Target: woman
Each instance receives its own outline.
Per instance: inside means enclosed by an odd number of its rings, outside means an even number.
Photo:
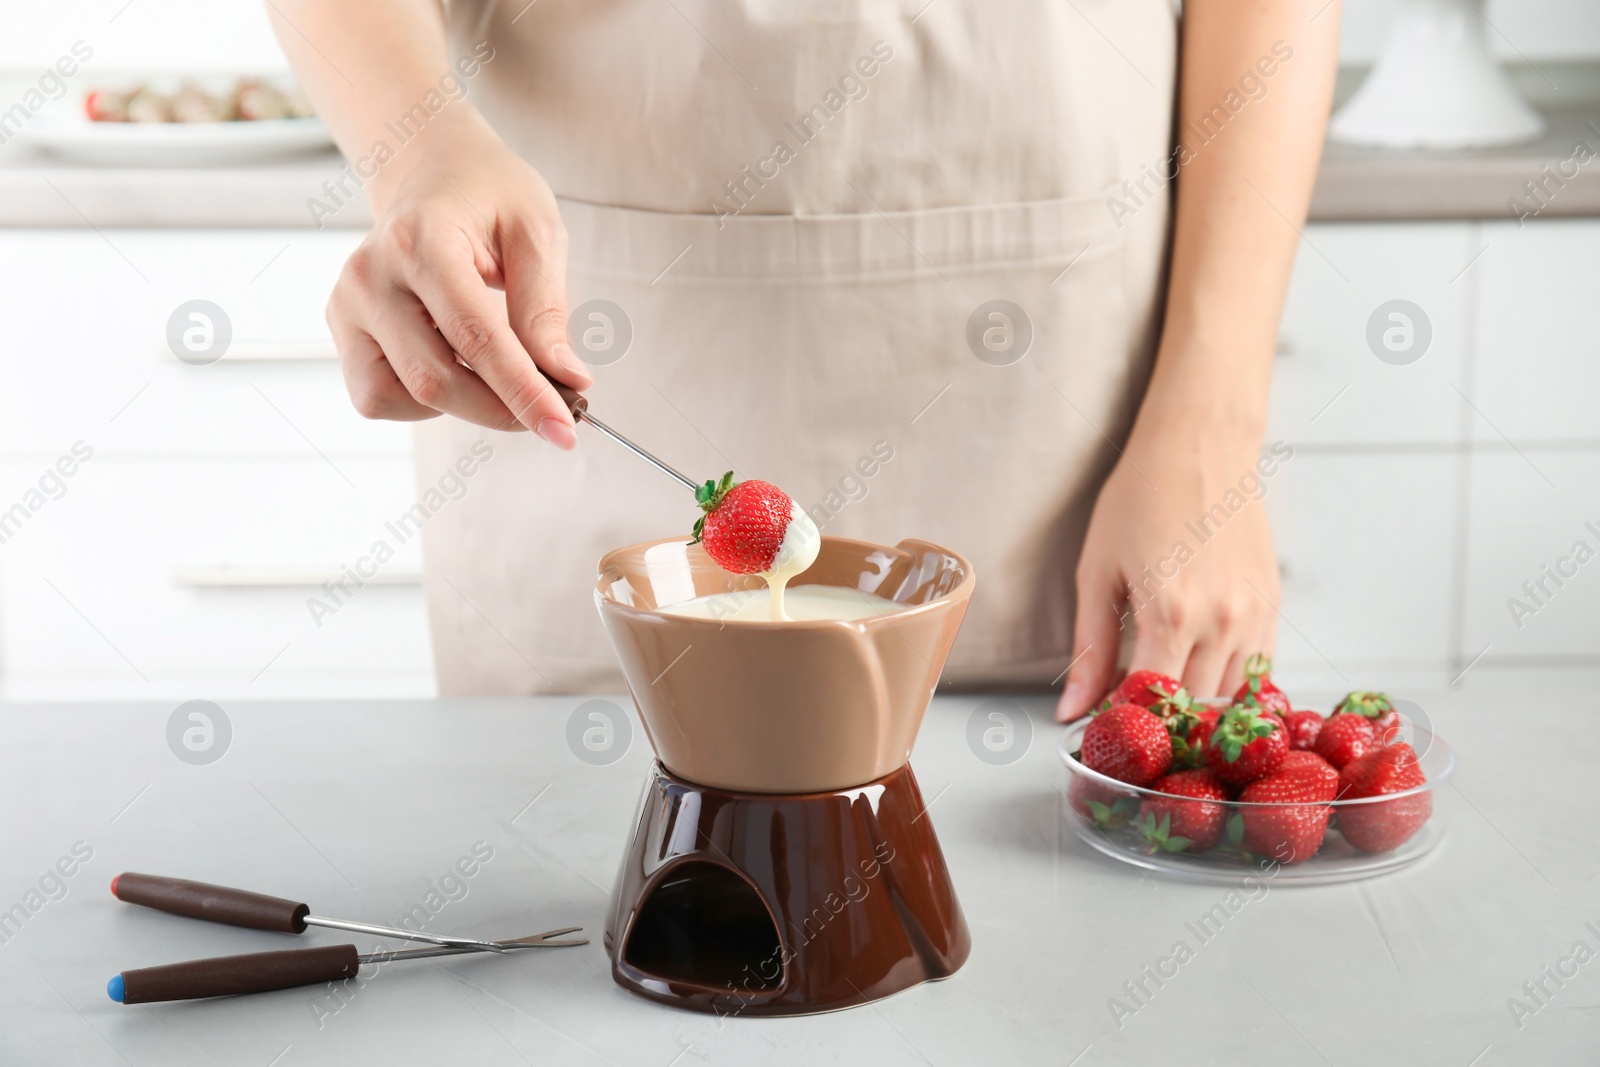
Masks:
[[[1080,716],[1109,685],[1126,635],[1133,667],[1164,671],[1205,696],[1236,687],[1249,653],[1273,648],[1278,578],[1264,510],[1252,505],[1197,539],[1192,525],[1257,469],[1278,315],[1313,182],[1335,71],[1338,1],[1190,0],[1179,24],[1169,0],[1065,0],[1005,6],[958,0],[512,0],[274,1],[270,9],[292,65],[364,181],[378,223],[342,273],[328,310],[352,400],[367,417],[419,420],[419,476],[428,483],[485,439],[493,451],[462,498],[431,515],[424,532],[440,688],[447,693],[618,690],[620,681],[590,602],[594,563],[605,549],[689,527],[695,513],[688,492],[604,440],[582,441],[551,382],[586,391],[596,412],[698,478],[729,470],[781,484],[831,533],[887,541],[915,535],[948,544],[973,558],[982,581],[944,681],[969,687],[1066,683],[1058,717]]]

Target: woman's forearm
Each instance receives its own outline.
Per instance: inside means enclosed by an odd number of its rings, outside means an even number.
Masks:
[[[454,99],[447,86],[463,81],[450,59],[443,10],[438,0],[267,0],[268,11],[277,36],[299,80],[349,161],[370,157],[379,142],[395,151],[374,172],[367,187],[377,206],[408,168],[406,156],[420,157],[419,142],[430,142],[470,127],[474,135],[489,133],[487,124],[466,99]],[[437,101],[442,91],[452,101],[400,148],[390,127],[430,99]]]
[[[566,335],[566,236],[554,195],[540,174],[505,146],[466,97],[466,84],[495,54],[487,41],[452,62],[439,0],[267,0],[276,32],[307,91],[350,162],[349,169],[368,194],[378,223],[351,255],[331,295],[326,315],[355,408],[370,418],[412,421],[448,414],[496,430],[529,429],[563,450],[576,446],[572,414],[552,383],[581,391],[594,383]]]
[[[1336,70],[1339,2],[1335,0],[1318,14],[1315,3],[1279,0],[1189,0],[1185,3],[1178,119],[1178,174],[1172,262],[1162,341],[1151,385],[1138,419],[1136,435],[1150,434],[1176,420],[1197,422],[1207,429],[1208,449],[1232,459],[1258,447],[1264,427],[1277,325],[1317,170]]]

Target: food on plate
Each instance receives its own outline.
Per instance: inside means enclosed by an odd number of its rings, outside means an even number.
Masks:
[[[1291,750],[1309,751],[1313,749],[1324,720],[1320,713],[1313,710],[1296,710],[1285,713],[1282,717],[1288,732]]]
[[[1236,704],[1221,715],[1207,742],[1206,751],[1207,764],[1222,781],[1236,785],[1244,785],[1270,774],[1278,768],[1288,751],[1287,732],[1278,716],[1249,705]]]
[[[1206,747],[1222,714],[1222,710],[1217,708],[1198,707],[1193,713],[1194,721],[1185,734],[1185,749],[1186,761],[1194,766],[1200,766],[1204,761]]]
[[[1410,839],[1431,815],[1431,793],[1425,791],[1392,800],[1349,805],[1340,809],[1339,831],[1352,846],[1365,852],[1382,852],[1392,850]],[[1425,780],[1417,755],[1409,744],[1397,743],[1382,746],[1349,764],[1340,772],[1337,795],[1339,800],[1353,800],[1402,792],[1423,785]]]
[[[1396,739],[1392,734],[1399,727],[1399,715],[1391,699],[1385,693],[1356,691],[1348,694],[1336,707],[1334,713],[1357,714],[1372,720],[1377,736],[1392,741]]]
[[[693,543],[699,543],[718,566],[735,574],[761,576],[771,591],[769,618],[778,622],[789,618],[784,609],[784,590],[789,581],[813,565],[821,548],[821,534],[809,515],[779,487],[761,480],[734,481],[730,470],[718,481],[707,481],[696,489],[696,500],[703,513],[693,526]]]
[[[1353,691],[1346,695],[1334,709],[1334,714],[1344,713],[1357,714],[1375,721],[1394,712],[1392,700],[1383,692]]]
[[[1111,778],[1137,786],[1144,786],[1165,774],[1171,765],[1172,745],[1166,726],[1149,710],[1134,704],[1122,704],[1095,716],[1085,730],[1081,748],[1083,765]]]
[[[1101,711],[1120,704],[1129,703],[1149,707],[1168,700],[1180,690],[1179,682],[1169,676],[1151,670],[1138,670],[1130,673],[1102,702]]]
[[[1245,664],[1246,680],[1234,694],[1233,699],[1235,704],[1251,703],[1280,714],[1288,713],[1293,708],[1287,696],[1271,681],[1270,674],[1272,664],[1270,658],[1259,652],[1248,658]]]
[[[1319,756],[1311,752],[1300,750],[1291,750],[1285,757],[1277,773],[1294,773],[1310,776],[1322,782],[1329,791],[1329,799],[1333,799],[1337,792],[1339,772]]]
[[[1221,863],[1304,862],[1335,841],[1343,851],[1386,852],[1409,842],[1432,815],[1431,793],[1416,790],[1427,783],[1415,750],[1400,740],[1403,722],[1393,700],[1380,692],[1354,691],[1341,700],[1327,718],[1313,710],[1295,710],[1286,693],[1270,679],[1271,662],[1258,653],[1247,661],[1248,679],[1229,703],[1196,701],[1171,677],[1150,671],[1132,672],[1107,695],[1084,727],[1077,762],[1129,788],[1075,774],[1066,794],[1071,807],[1106,836],[1146,853],[1215,853]]]
[[[1068,788],[1068,801],[1074,809],[1100,829],[1108,831],[1118,829],[1130,822],[1140,809],[1140,800],[1136,797],[1118,791],[1114,788],[1082,776],[1074,776]]]
[[[1100,702],[1095,711],[1096,715],[1120,704],[1134,704],[1148,708],[1167,728],[1173,747],[1173,767],[1177,769],[1194,769],[1203,763],[1201,750],[1190,742],[1190,736],[1200,718],[1202,708],[1175,679],[1155,671],[1141,670],[1130,673]]]
[[[1250,783],[1240,794],[1243,844],[1252,852],[1287,864],[1306,861],[1322,847],[1331,811],[1326,802],[1333,800],[1338,784],[1314,768],[1291,765]]]
[[[84,100],[85,115],[93,122],[144,123],[204,123],[265,120],[309,117],[314,113],[309,102],[298,90],[284,90],[256,78],[240,78],[230,87],[217,93],[192,83],[185,83],[172,92],[165,92],[144,83],[124,90],[97,88],[87,93]]]
[[[1336,713],[1323,723],[1318,733],[1313,750],[1335,768],[1340,769],[1371,751],[1378,743],[1377,734],[1372,721],[1360,715],[1345,713]]]
[[[1226,809],[1221,802],[1230,798],[1223,784],[1209,769],[1175,771],[1158,779],[1149,787],[1165,796],[1147,798],[1143,804],[1138,829],[1145,839],[1149,851],[1186,851],[1201,852],[1216,847],[1222,836]]]

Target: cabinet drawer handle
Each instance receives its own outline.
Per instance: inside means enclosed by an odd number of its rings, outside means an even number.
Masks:
[[[343,572],[337,568],[281,568],[234,566],[180,567],[173,572],[173,584],[181,588],[200,589],[254,589],[321,588],[326,582],[338,580]],[[383,570],[369,578],[360,578],[363,586],[416,587],[422,584],[422,572],[413,570]]]
[[[218,362],[261,363],[296,362],[324,362],[337,360],[337,351],[331,339],[312,341],[252,342],[239,342],[230,345]],[[159,352],[169,361],[177,362],[179,358],[164,344]]]

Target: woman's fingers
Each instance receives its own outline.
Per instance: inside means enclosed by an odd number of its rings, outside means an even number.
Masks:
[[[1196,643],[1188,624],[1189,610],[1179,603],[1175,595],[1159,596],[1144,606],[1135,616],[1136,640],[1128,670],[1153,670],[1172,677],[1181,677]]]
[[[1231,697],[1244,684],[1244,665],[1249,656],[1256,650],[1239,648],[1233,651],[1223,669],[1219,683],[1220,691],[1219,695],[1225,694]]]
[[[1056,716],[1058,722],[1069,722],[1083,716],[1109,687],[1119,647],[1118,628],[1122,590],[1113,573],[1081,570],[1078,576],[1073,653],[1066,686],[1059,701]]]
[[[572,417],[565,403],[539,370],[508,323],[496,297],[473,267],[472,252],[463,235],[421,242],[420,254],[410,259],[405,277],[451,349],[463,364],[482,379],[518,421],[558,448],[570,450],[577,444]]]
[[[569,342],[566,288],[566,238],[564,232],[542,234],[535,231],[529,222],[518,220],[502,226],[501,254],[507,309],[511,327],[539,369],[552,380],[581,391],[593,385],[593,379]]]
[[[1187,664],[1181,676],[1181,684],[1194,698],[1209,698],[1221,695],[1224,671],[1237,652],[1223,635],[1217,634],[1197,644],[1191,653]]]
[[[505,431],[523,429],[503,402],[480,377],[456,361],[456,354],[433,325],[426,310],[412,293],[397,293],[372,326],[373,337],[381,347],[394,375],[414,400],[433,409],[488,428]]]
[[[329,314],[329,324],[334,337],[347,390],[358,413],[367,419],[398,421],[418,421],[438,416],[440,412],[417,401],[400,381],[379,343],[368,333],[347,319]]]

